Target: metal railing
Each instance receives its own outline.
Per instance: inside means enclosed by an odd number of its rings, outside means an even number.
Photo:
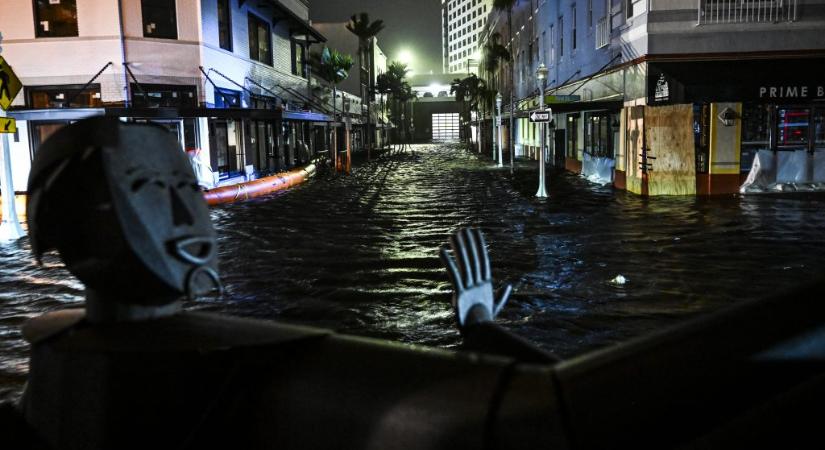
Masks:
[[[600,19],[597,24],[595,46],[596,49],[598,49],[609,45],[610,39],[610,20],[609,16]]]
[[[797,0],[697,0],[698,4],[697,17],[697,24],[748,23],[764,23],[793,22],[797,20]]]

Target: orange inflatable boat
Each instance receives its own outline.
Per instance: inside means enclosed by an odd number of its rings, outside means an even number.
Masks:
[[[312,176],[316,170],[316,163],[312,162],[306,166],[287,172],[281,173],[271,176],[232,185],[220,187],[204,191],[204,196],[207,202],[211,206],[245,200],[265,195],[285,189],[302,183]]]

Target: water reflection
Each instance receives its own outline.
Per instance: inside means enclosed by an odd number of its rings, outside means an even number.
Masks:
[[[221,270],[226,290],[225,298],[199,301],[189,307],[333,328],[340,331],[433,346],[454,347],[459,341],[450,307],[449,283],[437,257],[450,232],[462,226],[480,226],[487,234],[496,279],[513,282],[515,293],[500,317],[504,325],[565,357],[632,337],[728,304],[803,282],[822,273],[825,220],[823,196],[646,199],[592,184],[568,174],[550,173],[549,200],[534,200],[537,178],[534,165],[524,162],[511,181],[507,169],[498,169],[455,147],[417,147],[415,155],[388,156],[359,166],[351,177],[328,179],[321,177],[288,192],[211,210],[219,235]],[[0,384],[17,392],[26,370],[26,347],[17,330],[26,318],[79,301],[82,288],[52,255],[38,268],[25,240],[0,250]],[[624,285],[610,282],[620,274],[628,280]]]

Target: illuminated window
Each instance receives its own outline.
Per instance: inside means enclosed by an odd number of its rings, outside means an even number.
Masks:
[[[780,147],[789,147],[806,146],[809,141],[808,131],[809,129],[810,109],[782,109],[777,111],[778,122],[777,125],[777,145]]]
[[[78,26],[76,0],[35,0],[34,4],[36,37],[65,37],[78,36]]]
[[[62,108],[71,107],[102,107],[100,85],[98,84],[91,84],[82,91],[83,85],[36,86],[25,88],[28,95],[28,106],[37,109]]]
[[[306,51],[303,43],[293,40],[291,43],[293,59],[292,68],[292,74],[305,77],[306,71]],[[363,56],[362,59],[363,63],[366,64],[367,62]]]

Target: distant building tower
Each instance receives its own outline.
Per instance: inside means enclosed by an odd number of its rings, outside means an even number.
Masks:
[[[492,8],[492,0],[442,0],[442,23],[443,69],[444,73],[475,73],[480,62],[479,50],[480,40],[480,34],[487,20],[488,15]]]

